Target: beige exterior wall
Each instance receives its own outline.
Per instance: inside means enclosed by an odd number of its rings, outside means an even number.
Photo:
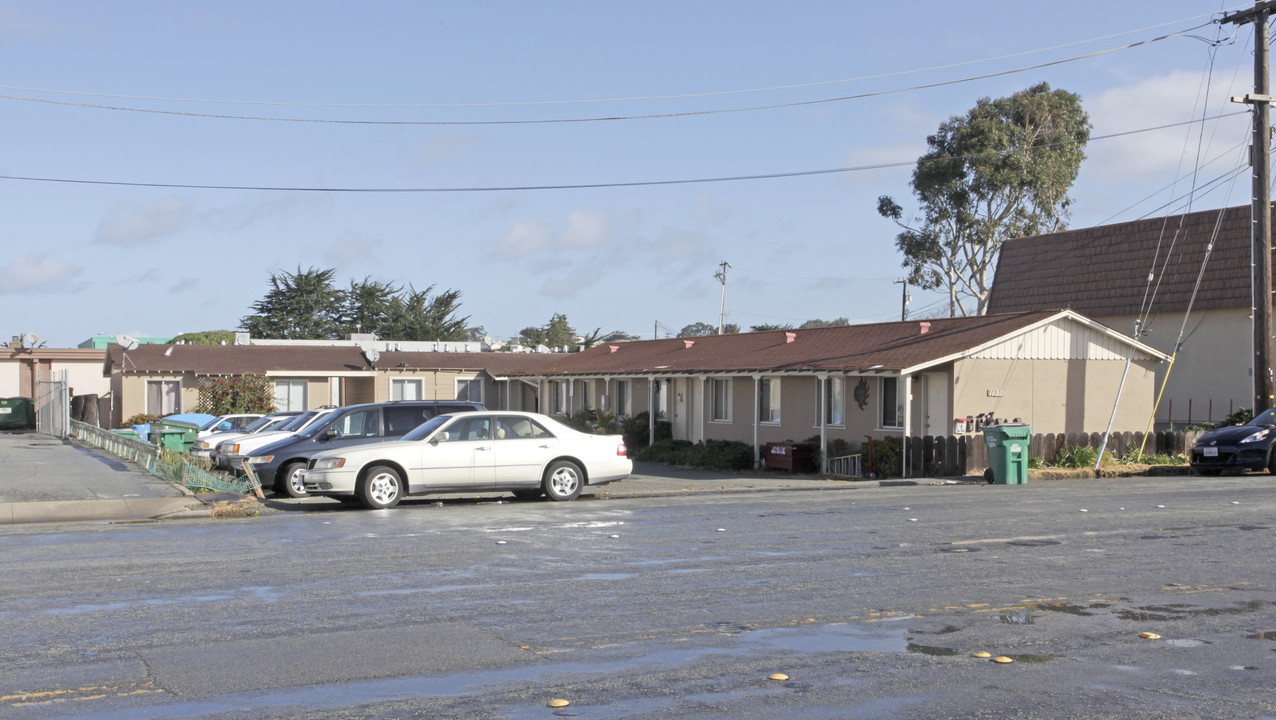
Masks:
[[[1230,309],[1198,313],[1189,323],[1182,351],[1177,355],[1157,413],[1158,426],[1165,427],[1172,421],[1175,425],[1221,420],[1237,408],[1253,408],[1252,352],[1252,327],[1248,309]],[[1173,354],[1183,317],[1164,314],[1154,318],[1150,333],[1139,339],[1145,343],[1167,354]],[[1108,316],[1094,319],[1122,332],[1132,332],[1134,316]],[[1156,368],[1156,387],[1160,389],[1170,365],[1165,363]]]
[[[0,398],[6,398],[22,396],[21,366],[18,362],[0,362]]]
[[[66,371],[69,387],[74,395],[84,395],[95,394],[104,397],[110,390],[110,381],[103,374],[104,351],[95,350],[70,349],[37,349],[33,351],[15,350],[0,350],[0,398],[15,397],[33,397],[35,384],[38,379],[50,380],[54,372]]]
[[[953,417],[963,417],[986,413],[1012,420],[1018,418],[1032,426],[1035,432],[1048,433],[1104,432],[1112,413],[1126,362],[1118,360],[967,360],[955,362]],[[1131,363],[1113,426],[1114,431],[1142,431],[1147,425],[1153,397],[1154,363],[1144,361]]]
[[[124,421],[139,414],[147,413],[147,382],[152,381],[179,381],[181,385],[179,412],[194,412],[199,398],[200,377],[193,373],[175,374],[117,374],[111,380],[113,402],[111,422],[113,427],[120,427]],[[329,403],[331,379],[327,378],[272,376],[268,377],[272,382],[303,380],[307,382],[307,409],[312,409]],[[357,380],[362,378],[348,378]]]
[[[409,370],[401,371],[379,371],[376,377],[373,399],[359,401],[362,402],[386,402],[392,399],[392,380],[419,380],[421,384],[421,400],[452,400],[456,398],[457,379],[475,379],[484,378],[483,374],[470,371],[444,370]],[[492,390],[489,378],[483,388],[484,398],[487,398]]]

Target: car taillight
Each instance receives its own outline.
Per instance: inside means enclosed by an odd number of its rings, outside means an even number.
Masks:
[[[622,457],[627,457],[627,449],[625,443],[622,442],[617,445],[617,456]]]

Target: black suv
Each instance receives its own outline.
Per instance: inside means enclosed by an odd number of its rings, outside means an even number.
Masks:
[[[349,406],[337,409],[297,434],[256,450],[248,460],[265,488],[273,488],[276,494],[302,498],[307,495],[299,475],[313,455],[323,451],[361,444],[395,440],[437,415],[486,410],[482,403],[459,401],[394,401]]]

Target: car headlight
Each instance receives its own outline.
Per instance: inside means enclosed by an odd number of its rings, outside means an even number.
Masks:
[[[345,458],[322,458],[315,461],[313,469],[318,470],[328,470],[337,469],[343,467],[345,463]]]
[[[1239,441],[1241,444],[1257,442],[1267,439],[1273,431],[1269,428],[1257,432]]]
[[[206,441],[197,441],[194,447],[198,449],[208,449],[212,446]]]
[[[224,454],[239,454],[239,444],[224,444],[220,447],[220,451]]]
[[[247,462],[251,464],[265,464],[271,462],[273,459],[273,455],[267,455],[265,456],[255,456],[247,458]]]

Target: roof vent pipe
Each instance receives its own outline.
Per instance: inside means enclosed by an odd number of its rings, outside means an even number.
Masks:
[[[694,344],[694,340],[690,340],[684,339],[683,341],[684,345],[684,349],[690,349]]]
[[[613,345],[609,345],[608,347],[610,353],[614,353],[618,351],[620,349],[619,346]]]
[[[920,334],[926,334],[930,331],[931,323],[929,322],[920,322],[919,324],[920,330]]]
[[[796,338],[796,333],[792,332],[786,332],[786,344],[795,342]]]

